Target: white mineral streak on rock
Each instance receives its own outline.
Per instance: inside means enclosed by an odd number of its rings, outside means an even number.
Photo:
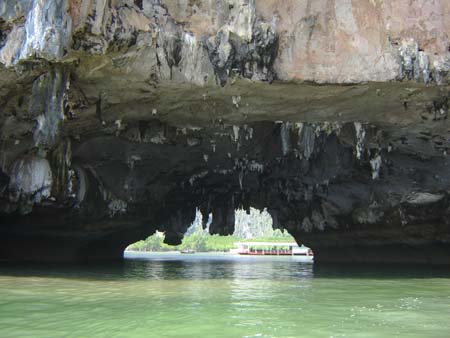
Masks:
[[[104,19],[106,12],[108,0],[96,0],[95,3],[95,16],[93,17],[92,24],[91,32],[96,35],[100,35],[105,33],[104,30]]]
[[[413,205],[425,205],[435,203],[441,201],[445,196],[442,194],[435,194],[424,192],[414,192],[410,194],[405,198],[406,202]]]
[[[402,77],[411,80],[422,81],[428,84],[431,80],[431,72],[432,72],[430,59],[430,55],[425,51],[419,49],[419,45],[417,41],[411,38],[402,40],[402,44],[399,48],[399,54],[401,58]],[[441,83],[440,75],[443,70],[445,72],[449,70],[448,66],[440,67],[438,62],[439,56],[434,56],[434,60],[433,67],[435,71],[435,79],[437,83]]]
[[[402,72],[408,74],[410,78],[412,78],[414,71],[414,64],[418,51],[419,48],[417,42],[413,39],[406,39],[408,40],[403,40],[401,45],[399,48],[399,53],[402,59]]]
[[[308,217],[305,217],[302,222],[301,226],[301,230],[302,230],[307,233],[311,232],[312,231],[314,227],[312,223]]]
[[[75,199],[76,195],[73,190],[74,188],[73,184],[73,180],[75,175],[75,171],[73,169],[69,169],[67,172],[68,177],[67,180],[67,188],[68,196],[69,196]]]
[[[192,187],[193,186],[195,182],[199,179],[203,178],[207,176],[209,172],[208,171],[204,171],[198,174],[192,175],[189,179],[189,183]]]
[[[13,164],[10,177],[9,188],[13,194],[15,201],[19,199],[21,195],[25,195],[28,198],[33,198],[34,202],[38,203],[44,198],[50,197],[52,184],[52,172],[49,163],[46,159],[37,157],[25,157],[18,160]]]
[[[229,169],[214,169],[213,172],[217,174],[224,175],[228,175],[233,173],[233,170]]]
[[[290,151],[291,149],[291,136],[290,138],[291,123],[289,122],[285,122],[281,124],[280,134],[281,138],[282,152],[285,157]]]
[[[252,139],[253,137],[253,128],[251,127],[249,128],[248,129],[248,133],[249,139]]]
[[[313,210],[311,217],[311,219],[314,225],[314,227],[320,231],[324,231],[325,227],[325,220],[322,214],[316,210]]]
[[[253,160],[248,164],[247,168],[249,171],[254,172],[262,173],[264,170],[264,165]]]
[[[87,190],[87,185],[88,179],[87,177],[84,169],[76,165],[74,165],[74,171],[75,171],[78,182],[78,190],[76,193],[76,197],[78,204],[82,202],[84,200]]]
[[[64,53],[64,49],[67,45],[71,35],[71,17],[66,13],[68,4],[66,0],[57,0],[53,1],[41,0],[33,0],[33,9],[29,11],[25,25],[25,40],[21,49],[19,58],[14,61],[14,64],[21,59],[25,59],[36,54],[51,60],[58,60],[62,58]]]
[[[240,127],[235,125],[233,127],[233,138],[234,142],[238,142],[239,138],[239,135]]]
[[[50,145],[56,141],[59,133],[60,122],[64,119],[64,98],[66,93],[68,77],[66,73],[60,69],[54,69],[48,73],[40,76],[33,84],[32,91],[32,95],[30,101],[30,114],[36,116],[37,125],[34,134],[35,145],[41,144]]]
[[[372,179],[374,180],[379,179],[380,175],[380,171],[382,163],[382,159],[380,155],[377,155],[376,157],[370,160],[370,163],[372,171]]]
[[[253,27],[256,17],[255,0],[233,0],[229,2],[233,7],[228,25],[230,31],[237,35],[244,40],[248,42],[252,41],[253,31]]]
[[[239,108],[239,104],[241,101],[241,96],[232,96],[232,101],[234,106],[235,105],[236,108]]]
[[[25,33],[25,28],[21,26],[15,25],[12,30],[9,34],[5,44],[1,50],[0,48],[0,63],[3,63],[6,67],[10,67],[18,61],[20,53],[22,47],[22,43],[25,37],[26,31]]]
[[[36,120],[37,124],[36,128],[35,133],[43,133],[46,126],[46,120],[45,115],[41,114],[42,115],[37,116]]]
[[[434,62],[433,61],[435,80],[438,84],[443,84],[444,80],[443,75],[447,74],[450,70],[450,53],[445,56],[441,55],[440,56],[436,56]]]
[[[298,139],[300,140],[302,134],[303,126],[304,128],[304,123],[300,122],[296,122],[294,126],[298,133]]]
[[[219,59],[218,66],[220,67],[224,67],[229,58],[230,58],[233,48],[229,41],[229,37],[230,33],[228,25],[224,27],[222,27],[218,34],[219,34],[220,40],[218,47],[218,53]],[[213,41],[215,37],[211,37],[210,40]]]
[[[238,175],[239,184],[241,191],[243,188],[243,184],[244,172],[242,167],[241,170]]]
[[[429,83],[431,79],[430,76],[430,59],[428,54],[422,51],[421,50],[418,54],[418,59],[419,69],[421,72],[421,77],[422,75],[424,83]]]
[[[141,156],[139,155],[135,155],[135,154],[128,157],[127,162],[128,166],[130,169],[134,169],[135,163],[142,160]]]
[[[380,223],[384,215],[384,212],[380,210],[377,210],[376,205],[372,205],[370,206],[354,210],[352,214],[352,217],[357,221],[362,224],[375,224]]]
[[[298,131],[298,144],[299,150],[298,155],[299,153],[300,158],[304,158],[308,160],[314,152],[316,133],[317,135],[317,129],[312,126],[308,124],[300,123],[296,123],[295,127]],[[320,135],[320,130],[319,133]]]
[[[359,122],[354,122],[355,131],[356,135],[356,153],[357,159],[359,159],[360,160],[364,151],[364,145],[366,133],[363,125]]]
[[[159,131],[156,135],[150,138],[150,142],[156,144],[164,144],[167,140],[165,136],[163,131]]]
[[[190,146],[191,147],[200,145],[201,142],[200,141],[198,138],[188,137],[187,137],[186,141],[188,146]]]
[[[303,141],[304,151],[304,158],[309,159],[314,152],[315,142],[316,133],[314,131],[312,126],[306,126],[304,129],[304,135],[302,141]]]
[[[115,215],[120,215],[126,213],[127,211],[127,206],[128,208],[127,202],[124,201],[119,199],[114,199],[108,204],[109,214],[109,215],[111,218],[117,216]]]
[[[179,67],[180,71],[173,72],[173,79],[177,79],[181,75],[185,81],[201,86],[206,85],[214,73],[212,66],[210,62],[206,51],[203,45],[193,34],[185,32],[182,38],[181,59],[179,63]]]
[[[301,148],[303,143],[302,141],[303,131],[303,123],[301,122],[297,122],[294,124],[294,128],[297,130],[298,140],[297,142],[299,147]],[[304,155],[303,152],[299,151],[296,148],[295,151],[295,157],[302,159]]]

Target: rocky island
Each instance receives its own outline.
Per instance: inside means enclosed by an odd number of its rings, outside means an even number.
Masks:
[[[450,264],[450,127],[447,123],[450,91],[450,3],[446,0],[223,0],[2,0],[0,9],[0,260],[65,261],[87,259],[112,259],[121,257],[125,247],[157,231],[164,231],[166,243],[179,245],[198,208],[205,216],[212,214],[211,234],[233,234],[236,209],[267,208],[275,228],[287,230],[298,241],[314,249],[316,262],[411,263]]]

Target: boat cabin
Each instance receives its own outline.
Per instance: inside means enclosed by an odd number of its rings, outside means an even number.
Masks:
[[[303,245],[299,247],[297,243],[291,242],[281,242],[277,243],[269,242],[241,242],[237,243],[238,247],[238,254],[243,255],[277,255],[292,256],[296,255],[307,256],[312,256],[313,254],[311,249]]]

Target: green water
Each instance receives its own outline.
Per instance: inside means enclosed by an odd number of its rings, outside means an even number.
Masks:
[[[121,264],[105,266],[76,266],[66,267],[54,266],[26,267],[0,266],[0,337],[78,337],[178,337],[182,338],[197,337],[366,337],[450,337],[450,274],[441,270],[406,268],[354,268],[318,267],[300,262],[290,257],[241,257],[210,255],[154,255],[140,256],[132,255]]]

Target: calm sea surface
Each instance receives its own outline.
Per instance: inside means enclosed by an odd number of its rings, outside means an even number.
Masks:
[[[450,337],[450,272],[441,269],[395,268],[380,267],[360,268],[316,267],[289,257],[239,257],[226,255],[136,254],[128,253],[125,262],[116,265],[56,266],[0,266],[0,337],[40,337],[44,338],[59,337],[178,337],[182,338],[199,337],[215,338],[226,337],[407,337]]]

